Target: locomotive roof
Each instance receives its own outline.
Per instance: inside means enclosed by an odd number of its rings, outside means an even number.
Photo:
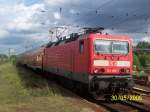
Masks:
[[[107,33],[105,34],[101,34],[95,33],[97,34],[91,33],[93,34],[89,34],[89,37],[92,38],[100,38],[101,37],[103,39],[108,39],[121,40],[129,40],[130,39],[129,36],[123,36],[111,35]]]
[[[129,40],[131,39],[127,36],[118,36],[110,35],[106,33],[107,34],[97,33],[91,33],[87,34],[80,34],[82,35],[74,34],[70,35],[70,38],[65,39],[63,40],[59,40],[56,42],[50,42],[43,46],[41,46],[37,48],[30,50],[20,54],[21,55],[28,54],[29,53],[30,54],[35,52],[39,52],[46,47],[47,48],[55,46],[60,45],[74,41],[79,39],[80,41],[80,39],[91,38],[107,39],[109,39],[113,40],[111,39],[118,40]]]
[[[77,35],[79,34],[74,34],[74,36],[69,36],[71,37],[63,40],[59,40],[56,42],[50,42],[46,45],[47,49],[49,47],[51,47],[64,44],[70,42],[74,41],[78,39],[79,39],[83,38],[81,39],[86,38],[96,38],[105,39],[109,39],[113,40],[111,39],[118,40],[129,40],[131,39],[127,36],[116,36],[110,35],[107,33],[104,34],[100,33],[88,33],[90,34],[85,34]],[[87,36],[88,35],[90,36]]]

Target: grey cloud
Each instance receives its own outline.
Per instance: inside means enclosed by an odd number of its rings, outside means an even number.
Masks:
[[[21,29],[15,28],[15,25],[12,29],[10,28],[6,28],[6,29],[9,33],[6,38],[1,38],[0,40],[0,44],[7,45],[18,45],[23,46],[25,41],[30,40],[31,37],[42,33],[46,35],[48,32],[49,28],[55,26],[54,22],[55,23],[59,23],[55,25],[69,25],[90,26],[102,26],[107,29],[113,30],[123,34],[127,33],[127,35],[131,35],[131,37],[139,39],[143,36],[148,36],[150,32],[149,30],[150,28],[150,0],[105,0],[107,1],[101,0],[93,0],[95,1],[87,0],[82,0],[72,1],[68,0],[68,2],[61,3],[57,3],[54,5],[50,5],[46,3],[44,3],[44,7],[46,11],[47,12],[39,12],[34,14],[29,21],[33,24],[31,28],[27,29]],[[53,14],[53,13],[57,12],[61,14],[61,19],[56,19]],[[75,10],[76,13],[70,13],[70,10]]]
[[[79,2],[65,2],[67,3],[62,5],[60,4],[56,5],[53,10],[55,10],[59,11],[59,8],[62,8],[62,15],[64,19],[61,20],[63,21],[59,21],[59,23],[72,24],[74,23],[68,23],[68,20],[70,20],[70,22],[73,22],[80,25],[89,26],[101,25],[105,27],[106,28],[112,29],[113,28],[120,30],[121,31],[134,33],[132,32],[142,32],[146,31],[149,26],[150,11],[149,9],[150,1],[148,0],[112,0],[102,1],[96,0],[92,2],[91,0],[84,0]],[[72,15],[69,13],[67,12],[71,9],[73,9],[79,11],[79,14],[77,15]],[[96,15],[96,11],[97,9],[98,13]]]

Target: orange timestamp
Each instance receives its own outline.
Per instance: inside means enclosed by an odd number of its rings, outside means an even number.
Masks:
[[[118,100],[123,101],[142,101],[142,96],[138,95],[111,95],[111,101],[120,101]]]

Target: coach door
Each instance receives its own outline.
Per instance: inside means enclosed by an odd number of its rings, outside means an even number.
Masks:
[[[76,67],[76,71],[79,73],[83,72],[84,67],[86,66],[84,64],[85,60],[85,56],[84,58],[85,54],[85,41],[83,40],[79,40],[78,43],[78,48],[76,49],[77,51],[76,55],[77,53],[76,57],[75,62],[76,60],[76,66],[75,64]]]

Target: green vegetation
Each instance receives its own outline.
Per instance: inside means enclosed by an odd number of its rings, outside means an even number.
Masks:
[[[0,54],[0,60],[3,60],[8,59],[8,56],[4,54]]]
[[[145,41],[143,41],[139,42],[136,46],[136,48],[150,48],[150,43]]]
[[[7,63],[0,66],[0,100],[1,98],[0,103],[17,103],[21,101],[27,101],[31,99],[31,97],[36,96],[52,96],[59,95],[60,92],[61,91],[56,88],[55,89],[55,85],[51,84],[51,86],[49,86],[50,83],[45,79],[44,79],[40,76],[30,71],[20,67],[21,68],[16,68],[16,67],[9,63]]]
[[[150,75],[150,54],[145,52],[140,52],[142,53],[134,53],[133,58],[133,69],[134,67],[133,77],[137,77],[142,78],[142,77]],[[141,48],[146,49],[144,48],[149,49],[150,49],[150,43],[148,42],[139,42],[135,48]]]
[[[133,54],[133,65],[136,65],[136,68],[138,71],[142,69],[142,67],[139,59],[137,55],[135,54]]]
[[[10,60],[11,63],[16,64],[16,55],[11,55],[9,60]]]
[[[4,54],[0,54],[0,65],[5,63],[8,62],[8,56]]]
[[[143,67],[145,69],[150,68],[150,54],[146,53],[141,53],[139,54],[137,53],[133,55],[133,65],[136,65],[136,69],[139,70],[141,70]],[[150,43],[148,42],[142,41],[144,42],[139,42],[136,46],[135,48],[146,48],[150,49]]]
[[[12,55],[9,57],[5,54],[0,54],[0,64],[2,64],[9,61],[14,64],[16,64],[16,55]]]
[[[149,67],[150,67],[150,54],[143,54],[139,56],[139,58],[141,65],[145,68],[146,66],[146,68]]]
[[[30,70],[25,69],[22,67],[17,67],[10,63],[0,64],[0,112],[81,112],[83,107],[82,107],[78,104],[74,105],[69,98],[75,97],[73,94],[62,88],[58,86]]]

